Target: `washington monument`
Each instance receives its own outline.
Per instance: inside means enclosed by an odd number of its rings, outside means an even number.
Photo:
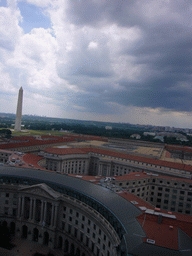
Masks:
[[[20,87],[18,97],[17,110],[16,115],[15,126],[14,130],[17,131],[21,131],[21,125],[22,109],[23,94],[23,90],[22,87]]]

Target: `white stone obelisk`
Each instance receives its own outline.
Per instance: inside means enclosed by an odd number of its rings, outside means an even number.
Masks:
[[[23,95],[23,91],[22,87],[20,87],[18,97],[17,110],[16,115],[15,126],[14,130],[17,131],[21,131],[21,125],[22,111],[22,107]]]

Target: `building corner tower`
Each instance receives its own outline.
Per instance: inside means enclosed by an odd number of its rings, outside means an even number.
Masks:
[[[15,126],[14,130],[17,131],[21,131],[21,125],[22,109],[23,94],[23,90],[22,87],[20,87],[18,97],[17,110],[16,115]]]

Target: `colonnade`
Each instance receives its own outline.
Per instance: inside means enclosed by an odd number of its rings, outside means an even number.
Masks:
[[[103,163],[99,163],[99,168],[98,175],[105,176],[111,176],[111,164],[109,163],[105,163],[101,162]]]
[[[42,200],[32,197],[20,195],[18,199],[18,208],[17,217],[20,219],[26,219],[32,222],[38,222],[44,226],[44,225],[54,227],[52,228],[56,227],[57,223],[56,224],[57,218],[59,203],[55,202],[49,202],[45,200]]]

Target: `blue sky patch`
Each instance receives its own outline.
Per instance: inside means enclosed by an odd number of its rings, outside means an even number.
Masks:
[[[20,25],[23,29],[25,33],[29,33],[33,28],[38,28],[42,27],[45,29],[50,28],[51,26],[51,22],[49,18],[45,15],[43,13],[43,9],[35,6],[31,4],[26,3],[22,1],[23,2],[19,2],[18,5],[18,6],[20,10],[22,18],[23,16],[23,20],[20,24]]]
[[[7,5],[7,0],[0,0],[0,7],[6,7]]]

